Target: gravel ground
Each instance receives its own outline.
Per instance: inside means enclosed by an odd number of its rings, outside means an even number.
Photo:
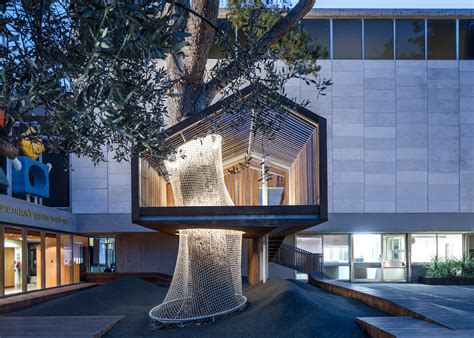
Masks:
[[[267,283],[246,288],[244,292],[250,304],[245,311],[230,317],[196,327],[189,327],[152,331],[147,314],[152,307],[160,303],[165,297],[167,288],[149,283],[140,279],[131,277],[123,277],[118,280],[38,305],[28,309],[8,314],[10,316],[126,315],[108,334],[107,337],[133,336],[138,337],[146,336],[171,337],[337,337],[366,337],[355,322],[355,317],[385,316],[384,314],[357,301],[332,294],[300,281],[271,279]]]

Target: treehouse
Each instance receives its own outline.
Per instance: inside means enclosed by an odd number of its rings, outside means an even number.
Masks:
[[[219,160],[217,165],[221,167],[225,188],[232,201],[227,205],[217,205],[211,202],[207,205],[182,206],[184,202],[176,203],[172,185],[166,175],[159,175],[167,169],[156,160],[153,153],[145,152],[132,156],[132,219],[134,223],[169,234],[176,234],[179,229],[206,228],[242,230],[244,237],[257,238],[266,235],[281,237],[318,224],[327,221],[327,173],[326,120],[309,110],[278,94],[266,95],[258,87],[249,86],[243,90],[239,96],[234,95],[224,99],[206,109],[199,114],[189,117],[166,130],[167,142],[176,150],[193,140],[201,140],[210,135],[219,135]],[[280,122],[268,139],[258,132],[254,133],[256,122],[255,111],[251,107],[257,103],[260,107],[277,107],[281,111],[278,116],[270,114],[261,114],[258,118],[266,125],[271,125],[274,118]],[[197,165],[185,179],[191,180],[206,173]],[[238,113],[234,113],[232,107],[239,105]]]

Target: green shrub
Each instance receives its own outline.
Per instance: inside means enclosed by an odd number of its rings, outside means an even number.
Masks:
[[[425,277],[432,278],[443,278],[450,279],[465,278],[474,277],[474,260],[467,255],[465,255],[459,259],[455,259],[449,258],[445,260],[440,260],[438,256],[433,257],[432,261],[425,265]]]
[[[457,265],[460,273],[461,278],[474,277],[474,259],[472,259],[469,255],[465,254],[460,259],[456,260]]]

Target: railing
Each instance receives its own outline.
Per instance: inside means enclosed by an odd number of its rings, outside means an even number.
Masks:
[[[278,250],[273,259],[272,262],[295,270],[299,272],[306,273],[318,273],[322,272],[323,260],[322,254],[318,253],[312,253],[308,251],[283,243]]]

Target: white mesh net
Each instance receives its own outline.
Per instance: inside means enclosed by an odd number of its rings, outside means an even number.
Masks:
[[[223,315],[243,307],[247,299],[242,295],[241,272],[241,256],[242,232],[233,230],[211,229],[187,229],[179,231],[179,250],[173,278],[164,302],[150,311],[150,318],[165,323],[180,323]],[[221,136],[212,134],[206,137],[188,142],[178,148],[176,158],[165,163],[169,174],[176,206],[229,206],[233,204],[225,186],[222,166],[221,143]]]

